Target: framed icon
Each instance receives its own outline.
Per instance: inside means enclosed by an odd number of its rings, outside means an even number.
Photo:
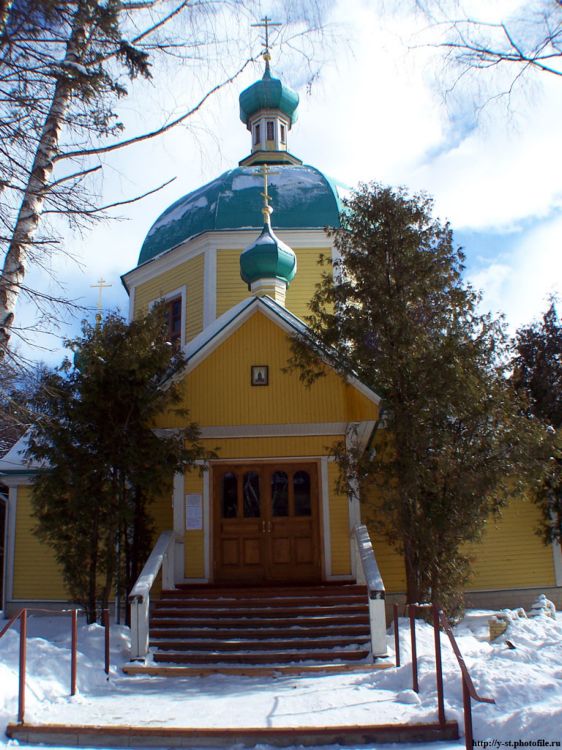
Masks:
[[[251,367],[251,385],[256,386],[266,386],[269,384],[268,369],[269,369],[267,365],[255,365]]]

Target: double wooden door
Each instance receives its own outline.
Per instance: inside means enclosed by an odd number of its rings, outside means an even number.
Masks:
[[[213,469],[214,511],[214,577],[216,581],[235,581],[253,583],[272,581],[315,581],[321,578],[317,464],[309,463],[279,464],[215,465]]]

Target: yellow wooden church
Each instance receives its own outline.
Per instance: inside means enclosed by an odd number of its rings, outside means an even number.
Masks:
[[[297,117],[298,95],[272,75],[267,55],[264,76],[240,94],[240,117],[249,132],[250,152],[237,166],[173,203],[154,223],[141,248],[138,265],[121,277],[130,299],[130,317],[141,315],[158,301],[165,300],[170,339],[185,349],[188,364],[181,381],[191,419],[199,423],[204,444],[219,455],[202,473],[196,470],[175,477],[173,496],[156,499],[152,508],[161,536],[151,557],[156,566],[146,572],[149,585],[160,561],[165,561],[164,586],[206,585],[275,587],[282,583],[324,585],[369,580],[373,599],[397,600],[405,590],[403,562],[375,533],[370,534],[374,558],[364,533],[362,503],[337,493],[337,467],[331,455],[334,443],[346,438],[366,447],[379,413],[379,396],[360,382],[331,373],[308,390],[294,373],[285,371],[292,335],[304,330],[303,318],[320,273],[318,258],[334,251],[325,227],[339,225],[340,198],[338,185],[314,167],[305,164],[289,151],[289,136]],[[499,523],[491,521],[481,544],[471,548],[472,573],[468,602],[489,607],[526,605],[542,591],[562,606],[562,558],[559,547],[545,547],[535,532],[539,517],[534,505],[522,499],[508,507]],[[32,534],[34,522],[30,514],[30,485],[38,468],[24,463],[22,441],[1,461],[2,482],[9,486],[4,577],[4,608],[9,611],[31,603],[58,605],[67,598],[52,552]],[[176,418],[162,416],[158,428],[171,429],[182,425]],[[132,599],[147,607],[148,596],[142,593]],[[376,558],[378,572],[368,565]]]

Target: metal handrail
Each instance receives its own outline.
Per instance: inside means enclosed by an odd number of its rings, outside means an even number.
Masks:
[[[77,641],[78,637],[77,622],[79,610],[75,608],[67,610],[55,610],[40,608],[23,608],[13,615],[0,632],[0,638],[20,619],[19,646],[19,653],[18,724],[24,724],[25,706],[26,668],[27,646],[27,621],[29,612],[48,614],[52,616],[66,615],[71,614],[71,662],[70,695],[75,696],[77,688]],[[104,651],[105,661],[105,672],[109,675],[110,665],[109,620],[109,610],[105,609],[103,614],[105,629],[105,647]]]
[[[412,650],[412,676],[413,690],[419,692],[418,678],[415,621],[415,611],[422,609],[432,609],[432,615],[434,634],[439,722],[441,726],[445,726],[443,679],[439,630],[440,624],[448,637],[460,668],[463,690],[463,704],[466,750],[473,750],[473,735],[471,698],[483,703],[496,704],[494,699],[480,696],[476,690],[451,628],[451,626],[445,613],[434,604],[413,604],[405,606],[409,615]],[[394,618],[396,653],[396,666],[400,667],[400,658],[398,628],[398,606],[394,604]]]
[[[477,701],[485,703],[495,704],[495,699],[483,697],[478,694],[475,688],[471,677],[463,657],[458,646],[447,617],[442,610],[439,614],[440,623],[448,637],[460,667],[464,682],[465,681],[471,698]]]

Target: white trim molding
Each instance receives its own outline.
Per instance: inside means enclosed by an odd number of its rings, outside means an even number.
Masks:
[[[216,247],[209,247],[205,250],[204,257],[204,291],[203,314],[203,328],[205,328],[213,322],[216,318],[217,277],[217,251]]]
[[[554,540],[552,544],[552,550],[554,569],[556,586],[562,586],[562,549],[559,541]]]
[[[210,582],[212,574],[212,555],[211,522],[211,510],[210,473],[210,467],[203,472],[203,519],[204,541],[204,582]]]
[[[173,530],[175,534],[174,565],[174,581],[179,583],[184,577],[184,564],[185,546],[184,539],[185,519],[184,496],[184,475],[180,472],[175,472],[173,480],[173,491],[172,495],[173,513]]]
[[[323,553],[324,577],[327,581],[332,579],[331,531],[330,530],[330,515],[329,498],[330,494],[328,466],[328,457],[324,456],[320,460],[320,492],[321,522],[323,537]]]

